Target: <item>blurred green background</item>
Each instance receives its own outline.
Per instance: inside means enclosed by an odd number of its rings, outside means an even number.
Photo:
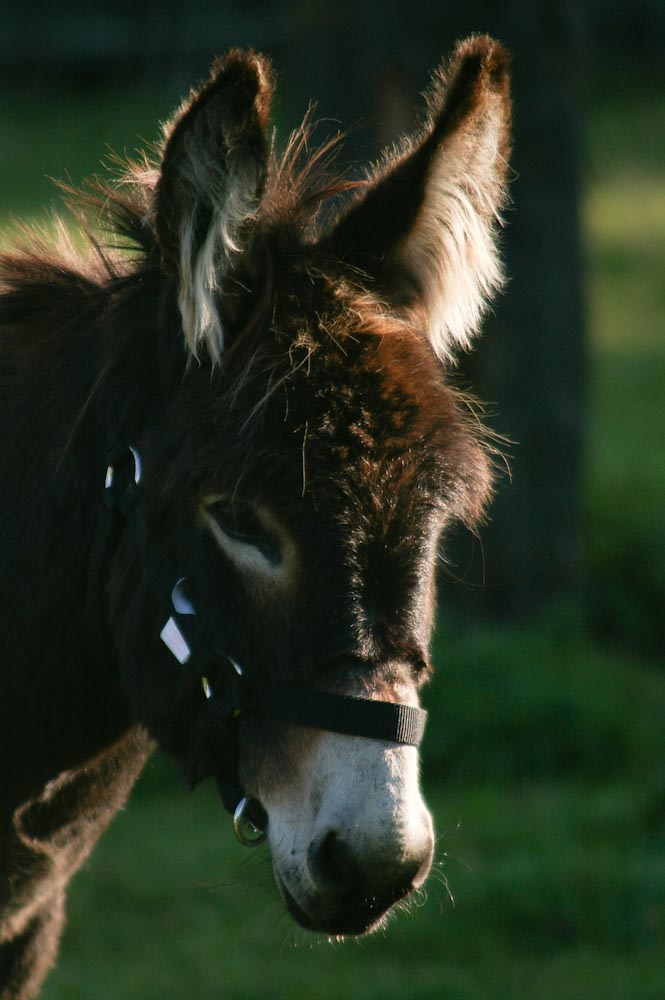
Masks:
[[[490,402],[492,426],[511,437],[512,483],[505,479],[492,523],[483,531],[484,575],[477,542],[455,537],[441,584],[442,602],[434,656],[439,674],[424,696],[432,717],[424,748],[423,781],[438,827],[438,861],[426,892],[373,938],[339,944],[316,940],[293,928],[275,896],[266,852],[240,849],[212,788],[186,795],[174,766],[160,757],[151,763],[131,799],[72,886],[60,959],[42,994],[48,1000],[173,1000],[334,998],[492,1000],[665,1000],[665,671],[663,667],[665,446],[665,6],[655,0],[567,3],[366,4],[282,2],[149,2],[7,6],[0,49],[0,239],[7,243],[13,219],[43,219],[58,196],[48,178],[86,177],[110,149],[123,152],[151,139],[189,84],[206,73],[211,54],[233,44],[251,44],[274,55],[283,87],[275,118],[281,137],[317,96],[322,114],[365,123],[350,137],[349,158],[360,162],[412,121],[417,92],[456,36],[485,29],[506,40],[515,55],[516,127],[514,201],[505,238],[511,285],[486,328],[483,345],[458,377]]]

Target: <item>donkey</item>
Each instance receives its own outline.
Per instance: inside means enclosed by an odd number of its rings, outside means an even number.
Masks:
[[[494,238],[504,198],[510,112],[507,54],[492,38],[475,36],[461,42],[433,78],[420,128],[358,181],[334,172],[335,140],[310,153],[312,121],[308,118],[278,157],[267,132],[274,74],[266,57],[231,50],[166,125],[158,161],[129,164],[121,183],[99,183],[73,199],[90,238],[87,252],[28,230],[21,247],[2,255],[0,309],[1,447],[0,996],[5,1000],[34,996],[55,957],[68,882],[125,799],[156,742],[180,761],[189,784],[214,776],[242,843],[268,839],[276,884],[288,912],[305,928],[331,935],[359,935],[379,925],[390,908],[426,880],[433,853],[433,826],[419,789],[418,750],[424,719],[417,693],[428,677],[439,540],[452,521],[477,525],[491,492],[492,454],[481,427],[448,377],[457,351],[467,347],[490,298],[503,282]],[[101,210],[107,236],[100,240],[84,219]]]

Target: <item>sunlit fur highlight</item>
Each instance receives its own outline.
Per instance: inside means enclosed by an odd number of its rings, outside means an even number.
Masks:
[[[402,252],[411,269],[420,276],[430,322],[430,334],[435,351],[448,361],[460,350],[466,350],[492,300],[505,283],[497,241],[498,226],[502,224],[500,212],[507,199],[505,179],[508,152],[506,135],[509,110],[506,99],[507,80],[504,73],[496,85],[490,80],[498,62],[505,69],[506,56],[493,47],[487,55],[483,54],[478,88],[482,93],[475,106],[440,148],[432,166],[418,220],[412,234],[405,242]],[[449,86],[464,60],[476,54],[485,39],[471,39],[459,45],[449,63],[441,66],[435,75],[427,99],[430,112],[429,130],[433,131],[438,117],[445,112]]]
[[[474,36],[458,44],[451,58],[437,69],[426,95],[427,111],[421,128],[394,145],[368,174],[366,188],[358,195],[358,206],[352,214],[358,225],[362,222],[363,200],[402,177],[402,186],[422,184],[418,214],[394,247],[374,248],[375,257],[391,268],[389,282],[397,293],[402,286],[409,287],[408,296],[393,304],[425,329],[436,354],[447,363],[453,362],[458,353],[469,348],[482,318],[496,294],[505,285],[497,236],[503,223],[501,212],[507,201],[507,164],[511,110],[508,92],[508,55],[502,46],[485,36]],[[414,162],[421,161],[420,175],[412,176]]]
[[[208,197],[212,193],[215,207],[210,227],[202,244],[196,245],[194,227],[199,205],[195,202],[192,214],[183,219],[180,237],[180,266],[178,302],[183,322],[183,332],[189,348],[195,358],[204,344],[214,363],[218,363],[223,352],[225,339],[224,323],[216,300],[223,292],[223,279],[231,266],[231,258],[242,252],[241,230],[256,212],[258,179],[254,171],[246,169],[244,173],[231,171],[225,179],[225,197],[207,191]]]
[[[225,340],[224,319],[216,301],[224,292],[225,277],[232,268],[232,258],[246,248],[241,233],[257,211],[265,181],[265,131],[272,90],[271,67],[267,60],[259,55],[232,50],[214,63],[209,81],[200,89],[191,93],[171,121],[165,125],[161,156],[164,166],[156,186],[156,226],[165,254],[174,256],[179,274],[179,304],[186,343],[195,358],[204,345],[214,363],[219,363]]]

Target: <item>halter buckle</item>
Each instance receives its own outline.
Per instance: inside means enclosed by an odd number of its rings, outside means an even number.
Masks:
[[[105,480],[105,489],[108,490],[112,489],[117,472],[123,465],[127,458],[127,451],[130,453],[133,466],[133,479],[136,486],[140,483],[142,476],[142,465],[140,456],[137,450],[133,446],[129,445],[113,456],[107,468]]]
[[[142,464],[139,452],[131,445],[117,447],[111,451],[105,476],[104,493],[104,501],[109,508],[118,508],[124,515],[134,501],[142,476]]]

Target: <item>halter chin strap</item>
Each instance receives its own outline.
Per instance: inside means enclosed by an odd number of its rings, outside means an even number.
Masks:
[[[164,645],[180,665],[200,673],[205,706],[220,729],[220,743],[225,743],[233,759],[220,761],[217,783],[224,806],[234,816],[234,830],[239,841],[248,846],[261,842],[265,837],[268,817],[258,801],[247,796],[240,785],[237,774],[237,727],[243,714],[258,714],[296,725],[405,745],[419,746],[423,737],[427,712],[414,706],[354,697],[297,686],[267,687],[225,653],[207,649],[202,640],[197,613],[185,589],[186,580],[171,573],[173,581],[164,623],[159,635]],[[88,608],[92,628],[100,635],[102,573],[112,539],[117,512],[137,533],[136,502],[140,492],[141,462],[136,448],[114,444],[110,447],[103,502],[93,540],[88,585]],[[170,567],[154,553],[145,558],[149,573],[160,593],[167,586]]]

